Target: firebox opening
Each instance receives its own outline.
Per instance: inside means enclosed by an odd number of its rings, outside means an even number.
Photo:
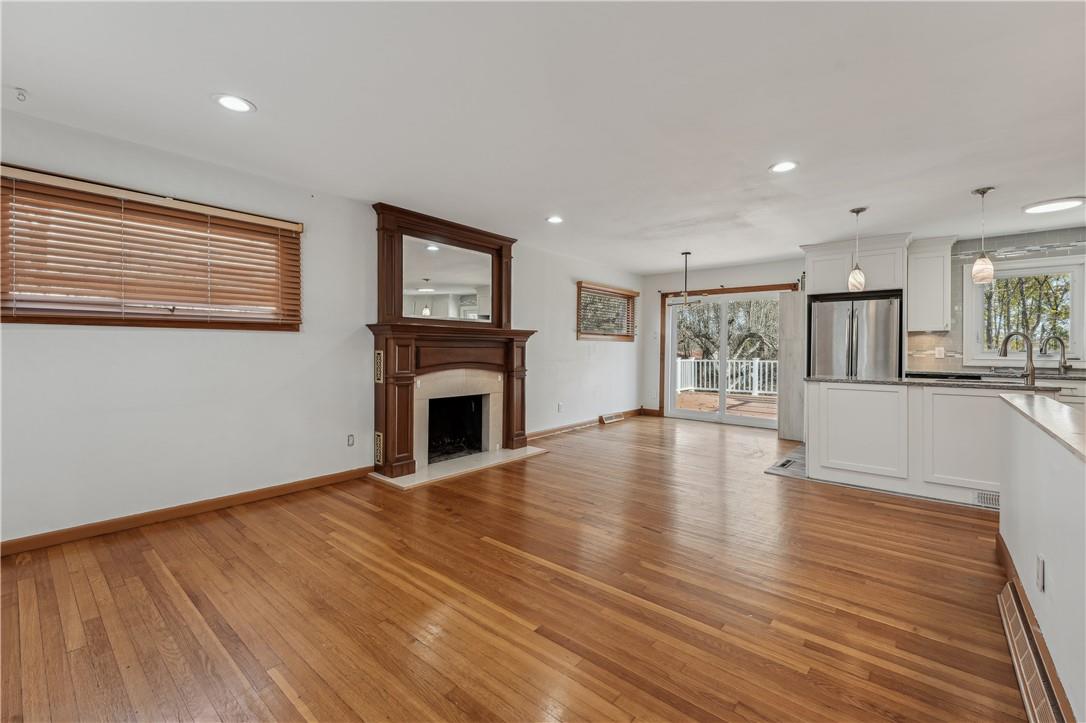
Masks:
[[[469,395],[465,396],[429,399],[428,430],[428,460],[430,464],[478,453],[484,451],[482,437],[483,395]]]

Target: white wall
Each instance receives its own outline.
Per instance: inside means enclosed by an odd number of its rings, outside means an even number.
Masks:
[[[3,117],[3,161],[306,223],[302,247],[303,328],[300,333],[14,324],[2,325],[2,448],[3,538],[6,539],[370,465],[372,458],[372,336],[364,325],[376,317],[376,242],[374,213],[364,203],[323,196],[140,146],[6,113]],[[356,434],[356,446],[346,447],[346,434]]]
[[[637,389],[639,342],[592,341],[576,339],[576,281],[584,280],[637,290],[641,282],[638,276],[599,267],[579,259],[547,253],[518,243],[513,250],[513,327],[539,330],[527,343],[527,430],[538,431],[594,418],[603,413],[635,409],[640,406]],[[639,298],[638,313],[642,323],[646,317]]]
[[[660,292],[681,291],[683,287],[683,272],[679,272],[643,277],[641,286],[643,307],[640,346],[641,361],[640,378],[641,404],[646,408],[659,408]],[[804,269],[804,258],[797,258],[771,262],[694,270],[689,273],[689,289],[702,289],[786,283],[797,281]]]
[[[300,333],[13,324],[0,326],[2,386],[2,539],[8,539],[365,466],[372,464],[372,337],[365,324],[376,320],[376,219],[369,202],[326,196],[161,151],[5,112],[2,131],[3,162],[304,222],[302,248],[303,327]],[[583,278],[637,289],[639,277],[602,270],[580,260],[550,254],[521,243],[514,247],[514,325],[540,330],[528,343],[527,429],[534,431],[593,418],[603,412],[637,408],[637,344],[575,340],[575,281]],[[356,434],[355,447],[346,447],[347,433]]]

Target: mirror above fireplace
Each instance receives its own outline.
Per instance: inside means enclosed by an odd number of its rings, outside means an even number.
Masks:
[[[382,203],[374,204],[378,219],[378,323],[407,323],[413,326],[474,328],[478,330],[511,328],[511,289],[512,247],[515,239]]]
[[[402,238],[403,268],[402,279],[403,317],[435,320],[450,319],[488,323],[491,319],[492,285],[492,254],[412,236],[405,233]]]

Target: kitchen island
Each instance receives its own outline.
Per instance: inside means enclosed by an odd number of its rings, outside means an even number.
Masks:
[[[816,376],[806,377],[807,443],[807,473],[809,478],[953,502],[997,508],[1000,491],[1008,481],[1010,424],[1001,395],[1010,392],[1053,397],[1057,390],[1013,380],[983,381],[941,380],[913,378],[864,379]]]
[[[1008,576],[1025,599],[1023,623],[1032,629],[1032,636],[1044,650],[1039,659],[1053,685],[1056,701],[1066,720],[1086,720],[1086,580],[1086,568],[1083,557],[1086,546],[1086,426],[1083,413],[1072,406],[1036,395],[1002,394],[1010,430],[1008,483],[1001,496],[1000,521],[1000,554]],[[1015,665],[1021,680],[1024,673]]]

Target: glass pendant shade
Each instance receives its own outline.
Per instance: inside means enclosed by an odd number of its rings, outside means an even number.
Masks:
[[[854,264],[848,276],[847,287],[850,292],[858,292],[864,290],[866,282],[865,275],[859,265],[860,250],[859,215],[868,210],[867,207],[857,207],[849,210],[855,217],[856,226]]]
[[[974,262],[971,273],[973,283],[980,285],[993,283],[994,279],[994,267],[992,262],[986,253],[982,253]]]
[[[865,277],[864,273],[857,263],[850,272],[848,279],[848,288],[850,292],[854,292],[863,291],[865,287]]]
[[[976,285],[984,285],[994,283],[994,268],[993,263],[988,256],[985,249],[985,196],[996,187],[982,187],[973,190],[972,194],[980,197],[980,256],[975,260],[971,272],[972,281]]]

